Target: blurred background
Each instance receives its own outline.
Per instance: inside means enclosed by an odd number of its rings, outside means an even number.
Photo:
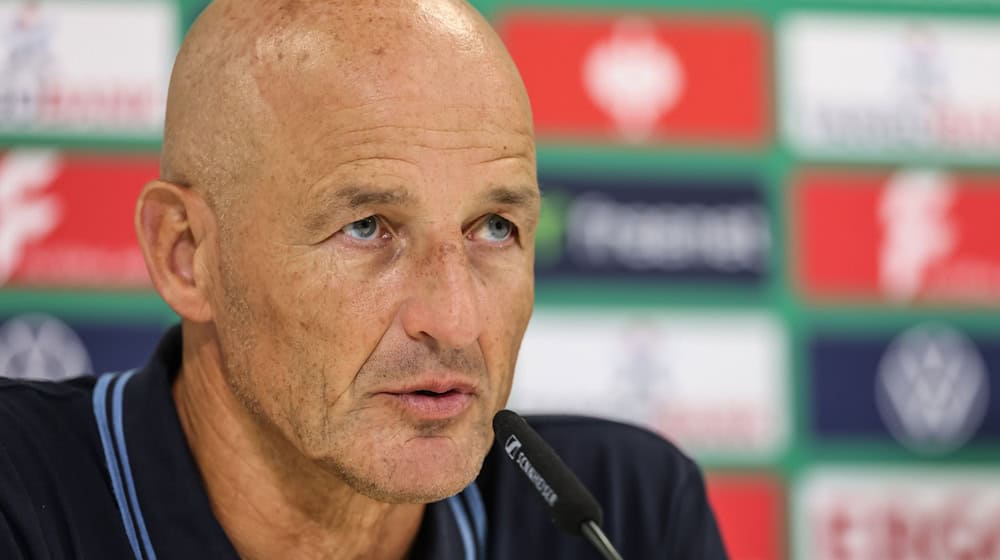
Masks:
[[[523,346],[511,405],[523,412],[567,411],[601,415],[648,427],[672,439],[705,467],[709,493],[734,560],[990,560],[1000,555],[1000,4],[971,0],[799,1],[677,0],[481,0],[472,2],[496,25],[523,74],[533,104],[539,141],[539,170],[545,201],[537,252],[537,309]],[[180,39],[205,0],[0,1],[0,376],[43,372],[51,379],[142,364],[162,330],[177,319],[150,289],[131,225],[133,201],[145,181],[155,177],[168,74]]]

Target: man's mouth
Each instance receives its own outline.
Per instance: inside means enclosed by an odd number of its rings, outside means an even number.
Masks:
[[[463,381],[451,381],[444,379],[437,379],[423,382],[418,382],[406,387],[397,388],[377,394],[388,398],[408,414],[423,420],[443,420],[457,417],[466,410],[476,397],[477,390],[475,386]]]
[[[447,391],[443,392],[437,392],[429,390],[417,390],[411,394],[433,397],[443,396],[449,394],[456,393],[456,391],[452,390]]]

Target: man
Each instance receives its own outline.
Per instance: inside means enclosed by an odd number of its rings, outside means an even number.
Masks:
[[[147,184],[136,206],[138,235],[155,288],[182,319],[143,370],[56,385],[7,384],[0,391],[0,549],[4,558],[505,558],[595,558],[582,540],[558,534],[513,468],[489,457],[492,416],[507,400],[518,348],[533,306],[533,237],[540,207],[530,109],[523,86],[502,44],[476,12],[457,0],[347,2],[218,0],[197,20],[180,50],[170,86],[160,179]],[[608,532],[627,558],[724,558],[697,468],[671,446],[640,430],[584,419],[538,419],[537,425],[567,457],[606,506]]]

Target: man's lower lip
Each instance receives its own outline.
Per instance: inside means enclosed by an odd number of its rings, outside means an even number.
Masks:
[[[448,419],[459,415],[467,409],[474,399],[473,394],[454,392],[450,392],[433,396],[419,393],[382,393],[394,401],[408,413],[421,419],[436,420]]]

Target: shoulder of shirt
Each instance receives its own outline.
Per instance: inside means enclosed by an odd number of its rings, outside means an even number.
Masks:
[[[74,405],[84,401],[89,402],[97,379],[92,376],[82,376],[57,382],[10,379],[0,377],[0,406],[11,407],[23,412],[51,408],[57,408]]]
[[[7,524],[9,534],[18,535],[16,545],[0,544],[0,556],[20,558],[67,558],[78,554],[82,532],[106,525],[109,498],[105,478],[104,462],[93,414],[92,396],[96,377],[81,377],[60,382],[49,382],[0,379],[0,522]],[[20,554],[10,550],[13,545]],[[85,514],[94,518],[84,520]]]
[[[532,427],[561,455],[565,452],[571,452],[575,455],[581,454],[599,456],[610,454],[620,454],[623,459],[640,458],[649,461],[670,461],[686,468],[697,468],[692,460],[670,441],[646,428],[605,419],[584,416],[566,415],[529,415],[524,417]]]
[[[71,437],[75,435],[85,436],[92,428],[92,396],[95,378],[87,376],[58,382],[16,380],[0,378],[0,446],[7,448],[8,454],[16,454],[23,442],[30,441],[35,445],[56,438]]]
[[[526,419],[591,493],[603,509],[605,531],[626,558],[725,558],[717,552],[721,546],[706,496],[703,477],[698,465],[670,441],[644,428],[613,421],[581,416],[539,416],[527,415]],[[549,526],[547,512],[531,494],[536,494],[518,467],[510,462],[500,445],[493,445],[477,482],[486,503],[488,518],[498,520],[492,530],[498,532],[497,541],[532,542],[535,549],[552,551],[552,558],[585,557],[585,541],[562,535]],[[499,557],[513,557],[513,545],[498,545],[505,552]],[[555,550],[572,551],[559,556]]]
[[[702,474],[697,464],[669,440],[644,428],[609,420],[583,416],[563,415],[537,416],[529,415],[524,418],[555,451],[571,470],[594,491],[600,493],[602,488],[613,488],[619,491],[625,488],[640,489],[644,492],[662,495],[674,495],[691,490],[699,492],[703,484]]]

